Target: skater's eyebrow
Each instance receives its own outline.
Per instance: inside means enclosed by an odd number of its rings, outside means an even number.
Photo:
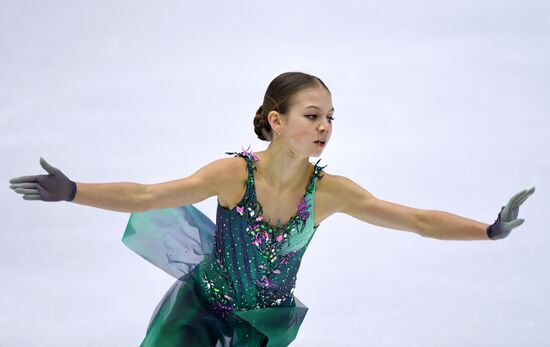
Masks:
[[[314,108],[322,111],[322,109],[315,105],[310,105],[305,107],[306,108]],[[334,107],[330,109],[329,112],[330,114],[330,112],[334,112],[335,108],[334,110]]]

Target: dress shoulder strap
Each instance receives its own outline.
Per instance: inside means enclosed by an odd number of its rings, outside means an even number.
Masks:
[[[236,157],[242,157],[246,159],[247,159],[247,163],[249,160],[250,162],[259,160],[258,156],[255,155],[253,151],[249,150],[250,149],[250,145],[246,151],[242,146],[241,148],[241,152],[225,152],[225,154],[232,155],[233,155]]]
[[[241,148],[241,152],[225,152],[225,154],[232,155],[235,157],[241,157],[245,159],[246,160],[248,175],[247,183],[246,185],[250,188],[253,182],[253,178],[254,170],[257,170],[253,162],[260,159],[251,151],[249,151],[250,147],[250,146],[245,150],[242,146]]]
[[[318,165],[321,160],[320,158],[314,165],[315,166],[313,175],[315,179],[322,179],[323,176],[321,175],[320,174],[325,167],[327,167],[327,165],[323,166],[320,166]]]
[[[235,157],[239,156],[250,160],[251,161],[256,161],[260,159],[250,150],[250,146],[245,150],[242,146],[241,148],[241,152],[225,152],[225,154],[232,155],[236,156]]]
[[[328,165],[322,166],[318,165],[321,159],[319,159],[314,165],[314,170],[311,177],[310,182],[308,185],[307,189],[307,193],[310,194],[314,194],[314,193],[316,186],[317,180],[323,178],[323,175],[321,175],[322,170]]]

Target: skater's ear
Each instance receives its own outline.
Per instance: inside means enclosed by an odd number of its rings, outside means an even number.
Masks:
[[[286,126],[286,115],[282,114],[281,113],[274,110],[268,113],[267,118],[269,124],[276,134],[277,133],[283,133]]]

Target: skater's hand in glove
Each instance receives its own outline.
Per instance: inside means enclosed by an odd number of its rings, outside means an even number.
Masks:
[[[522,191],[513,196],[509,201],[507,205],[502,207],[495,222],[487,228],[487,234],[489,238],[495,240],[502,239],[508,236],[511,230],[523,224],[524,219],[517,219],[519,211],[519,206],[535,191],[535,187],[530,188],[532,189]]]
[[[14,178],[9,181],[11,183],[10,188],[14,190],[16,193],[23,194],[23,199],[28,200],[57,201],[72,201],[76,193],[76,183],[67,178],[60,170],[50,165],[42,158],[40,158],[40,164],[48,173],[48,175],[25,176]]]

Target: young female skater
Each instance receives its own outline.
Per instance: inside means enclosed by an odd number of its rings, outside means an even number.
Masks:
[[[327,173],[322,166],[308,162],[310,157],[319,157],[331,137],[334,110],[329,89],[319,78],[304,73],[288,72],[277,76],[269,85],[254,119],[254,129],[259,138],[271,142],[265,151],[255,152],[242,148],[241,152],[228,152],[232,157],[215,160],[186,178],[157,184],[119,183],[93,184],[74,182],[41,158],[40,163],[49,175],[25,176],[10,180],[13,189],[27,200],[66,201],[115,211],[132,212],[122,241],[130,248],[177,279],[157,307],[150,322],[141,347],[212,346],[288,346],[294,339],[308,309],[293,294],[297,274],[303,254],[320,223],[337,212],[345,213],[369,223],[388,228],[411,231],[425,237],[458,240],[495,240],[504,238],[525,220],[517,219],[519,206],[534,192],[534,188],[516,193],[499,213],[495,222],[490,225],[441,211],[415,209],[379,199],[348,178]],[[218,204],[215,224],[191,204],[217,195]]]

